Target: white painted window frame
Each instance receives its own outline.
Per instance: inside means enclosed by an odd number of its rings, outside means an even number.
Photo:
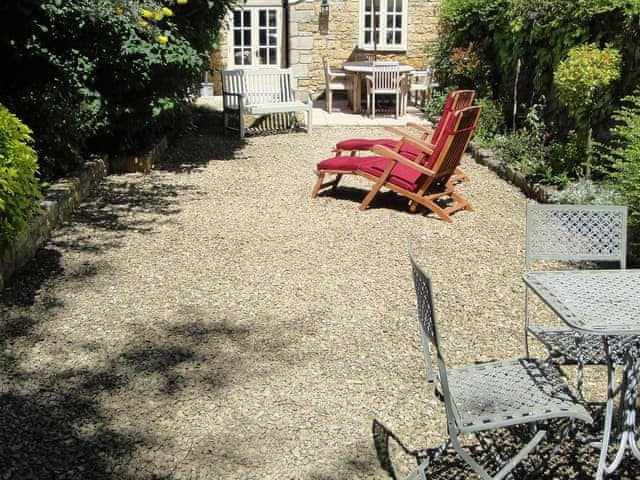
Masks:
[[[375,48],[378,51],[394,51],[399,52],[407,50],[408,22],[408,0],[395,0],[402,2],[402,23],[401,28],[402,36],[402,40],[401,44],[386,44],[386,35],[387,31],[386,22],[386,6],[387,0],[380,0],[381,9],[380,18],[380,23],[379,38],[385,43],[379,43]],[[374,51],[373,43],[369,45],[365,45],[365,30],[364,26],[365,18],[365,8],[366,0],[360,0],[359,32],[358,45],[359,49],[366,51]]]
[[[274,0],[249,0],[232,8],[227,17],[227,27],[228,43],[227,64],[229,69],[256,68],[281,68],[282,63],[283,33],[283,12],[282,3],[274,2]],[[255,62],[258,58],[256,54],[259,48],[259,10],[269,10],[271,9],[276,11],[276,24],[278,38],[276,48],[276,64],[260,64]],[[251,11],[252,21],[251,45],[253,62],[251,65],[237,64],[235,62],[234,47],[234,12],[238,10]]]

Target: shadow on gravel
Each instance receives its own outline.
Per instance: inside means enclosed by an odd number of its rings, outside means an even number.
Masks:
[[[108,359],[105,368],[66,368],[45,364],[35,372],[25,372],[19,365],[11,365],[11,371],[3,368],[0,383],[7,393],[0,394],[0,478],[36,480],[50,478],[113,480],[166,480],[212,478],[200,472],[201,465],[175,457],[176,451],[145,433],[149,415],[143,398],[151,398],[162,404],[183,401],[178,395],[184,387],[206,390],[219,388],[227,384],[229,376],[236,381],[263,374],[263,370],[254,368],[258,358],[264,360],[289,361],[288,355],[277,350],[288,345],[288,341],[267,343],[266,351],[255,351],[258,333],[243,326],[236,326],[231,319],[212,323],[196,320],[183,322],[161,329],[156,338],[149,336],[136,340],[115,357]],[[0,347],[4,348],[16,336],[29,335],[34,325],[31,319],[19,318],[5,324],[0,332]],[[139,460],[148,452],[161,453],[161,458],[173,458],[175,468],[197,470],[186,478],[164,466]],[[80,347],[94,352],[101,348],[99,342]],[[123,409],[122,415],[108,416],[109,412]],[[15,352],[23,358],[30,354],[30,350]],[[73,350],[71,356],[81,355],[81,351]],[[160,382],[150,382],[148,378],[157,378]]]
[[[13,277],[11,281],[0,293],[1,294],[0,313],[2,307],[25,307],[33,305],[36,294],[41,290],[43,284],[48,280],[58,278],[63,275],[63,270],[61,266],[61,255],[58,251],[47,248],[40,248],[32,259]],[[54,306],[60,302],[54,298],[45,299],[48,305]],[[2,333],[0,333],[0,338],[2,338]]]
[[[193,187],[185,185],[178,185],[154,181],[130,181],[125,177],[110,177],[107,181],[100,184],[93,192],[90,200],[82,205],[72,216],[72,223],[83,225],[96,229],[113,232],[123,232],[132,231],[143,234],[153,233],[155,224],[161,219],[165,219],[180,212],[178,202],[180,195],[193,191]],[[114,247],[118,246],[117,237],[106,242],[102,238],[97,241],[91,238],[91,234],[79,235],[71,239],[74,243],[73,247],[91,251]]]
[[[594,479],[599,450],[589,443],[576,440],[563,441],[553,437],[554,433],[563,432],[568,425],[566,421],[550,422],[547,429],[549,438],[541,443],[537,450],[528,456],[513,472],[513,478],[527,480],[555,480],[559,479],[586,480]],[[427,478],[434,480],[452,480],[477,476],[450,445],[444,452],[438,453],[438,447],[415,450],[408,448],[397,435],[381,423],[373,419],[372,433],[377,456],[380,466],[392,479],[405,478],[410,472],[396,472],[393,465],[390,444],[404,455],[415,458],[415,466],[430,458],[430,463],[426,470]],[[531,437],[531,430],[526,426],[520,426],[483,434],[484,440],[490,445],[499,447],[499,455],[504,459],[511,458]],[[624,480],[636,479],[640,477],[640,466],[627,451],[627,457],[613,478]],[[594,404],[589,406],[595,423],[580,431],[594,438],[598,436],[603,420],[604,404]],[[496,471],[493,453],[484,451],[474,442],[468,449],[472,456],[490,471]],[[560,445],[558,451],[552,452],[556,445]],[[613,451],[610,451],[610,461],[613,457]]]
[[[119,465],[110,463],[112,458],[127,458],[139,439],[125,437],[115,432],[100,427],[87,429],[82,433],[79,425],[96,424],[100,417],[91,403],[69,393],[62,397],[48,392],[36,395],[0,394],[0,410],[2,414],[0,425],[0,457],[2,461],[0,468],[3,479],[72,479],[89,478],[97,480],[133,479],[126,472],[115,472]]]
[[[203,129],[197,129],[174,140],[164,156],[155,163],[154,169],[177,173],[191,173],[204,167],[211,162],[243,159],[242,150],[246,142],[239,138],[238,132],[229,132],[225,134],[224,130],[213,132],[208,132]]]
[[[409,207],[409,199],[392,191],[388,190],[383,192],[379,192],[372,202],[369,204],[368,209],[387,209],[411,215],[417,214],[427,216],[437,220],[437,216],[423,206],[419,206],[415,214],[410,212]],[[339,186],[334,190],[328,189],[319,193],[317,197],[325,197],[340,200],[345,200],[360,204],[368,193],[368,190],[358,188],[343,186]]]

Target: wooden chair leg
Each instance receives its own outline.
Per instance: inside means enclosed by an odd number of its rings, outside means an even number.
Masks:
[[[316,183],[313,188],[311,196],[315,198],[320,190],[321,189],[326,187],[331,186],[333,191],[337,188],[338,184],[342,177],[342,174],[337,174],[334,180],[330,182],[323,183],[324,178],[325,176],[325,172],[316,172],[318,179]]]
[[[382,186],[384,182],[383,181],[379,181],[375,183],[370,191],[364,199],[361,204],[359,208],[360,211],[365,211],[368,206],[375,197]]]
[[[325,174],[321,172],[316,172],[318,179],[312,190],[311,197],[315,199],[319,191],[322,186]]]
[[[452,223],[451,217],[444,209],[439,206],[434,202],[430,200],[425,200],[424,205],[444,221],[448,223]]]
[[[391,161],[377,180],[372,187],[370,191],[364,199],[361,204],[359,208],[360,211],[364,211],[375,197],[388,178],[392,170],[396,164],[396,161]]]

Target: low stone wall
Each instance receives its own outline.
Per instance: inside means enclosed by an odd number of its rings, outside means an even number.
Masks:
[[[519,188],[528,197],[533,199],[541,203],[551,203],[551,199],[556,190],[552,187],[536,183],[531,183],[523,173],[514,166],[503,161],[493,150],[486,148],[480,148],[475,143],[470,143],[469,151],[477,163],[484,165],[501,177]]]
[[[108,164],[103,158],[97,158],[86,162],[80,171],[70,177],[60,180],[49,187],[43,192],[43,199],[40,203],[41,211],[29,224],[27,230],[12,244],[5,248],[0,256],[0,289],[4,288],[9,279],[34,256],[36,252],[49,238],[53,229],[69,218],[72,212],[98,182],[108,174]]]

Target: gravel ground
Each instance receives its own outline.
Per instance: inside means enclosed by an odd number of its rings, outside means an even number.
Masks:
[[[314,164],[327,156],[336,140],[350,136],[382,136],[382,129],[317,128],[312,136],[299,133],[248,138],[245,145],[236,139],[198,132],[180,138],[150,175],[113,175],[108,177],[3,293],[0,327],[0,478],[5,479],[364,479],[390,479],[391,466],[382,469],[378,458],[387,458],[400,479],[414,467],[417,453],[437,446],[444,436],[443,410],[426,391],[407,246],[412,240],[422,263],[432,277],[443,331],[445,352],[451,365],[522,355],[524,195],[467,157],[462,163],[472,180],[458,187],[476,211],[456,213],[450,225],[429,214],[409,214],[403,198],[383,193],[364,214],[356,210],[368,184],[358,178],[346,178],[338,191],[310,199]],[[571,444],[536,471],[530,462],[517,474],[523,478],[592,478],[596,453],[588,447]],[[431,471],[432,478],[461,478],[469,476],[454,453],[446,452]],[[623,468],[621,478],[636,478],[639,471]]]

